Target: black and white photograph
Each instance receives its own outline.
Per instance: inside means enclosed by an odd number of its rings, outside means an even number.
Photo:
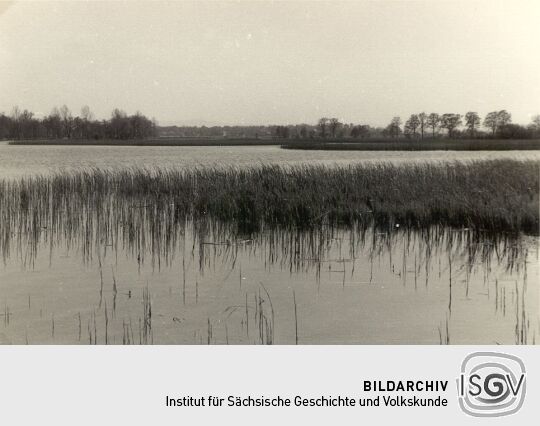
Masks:
[[[540,343],[539,217],[540,116],[540,4],[536,1],[354,1],[350,2],[258,1],[99,2],[5,1],[0,3],[0,345],[533,345]]]

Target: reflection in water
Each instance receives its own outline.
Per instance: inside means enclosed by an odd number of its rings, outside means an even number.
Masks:
[[[1,249],[4,265],[0,272],[0,343],[172,344],[329,344],[334,343],[535,344],[539,336],[538,238],[433,227],[422,231],[380,229],[359,225],[343,229],[325,223],[312,229],[288,229],[267,227],[243,234],[235,226],[207,218],[198,220],[188,219],[173,205],[129,204],[111,199],[93,199],[91,194],[82,194],[78,202],[25,206],[15,210],[2,209]]]

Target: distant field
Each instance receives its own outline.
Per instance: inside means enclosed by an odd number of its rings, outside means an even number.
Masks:
[[[89,139],[49,139],[19,140],[9,141],[10,145],[77,145],[118,146],[249,146],[280,145],[282,141],[275,139],[236,138],[218,138],[214,139],[210,138],[155,138],[153,139],[131,140],[97,139],[99,140]]]
[[[404,140],[392,141],[386,140],[376,141],[372,140],[358,141],[330,141],[326,142],[320,141],[300,141],[282,144],[280,148],[287,149],[324,150],[349,150],[372,151],[382,150],[395,151],[419,151],[442,150],[462,150],[466,151],[493,150],[540,150],[540,140],[454,140],[442,139],[440,140],[428,140],[420,141]]]

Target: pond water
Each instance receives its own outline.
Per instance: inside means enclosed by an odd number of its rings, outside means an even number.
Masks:
[[[31,174],[46,174],[59,171],[95,167],[113,169],[136,167],[153,167],[174,168],[236,166],[250,166],[264,164],[294,164],[303,163],[327,165],[371,161],[403,162],[473,160],[510,158],[515,159],[531,159],[540,160],[540,151],[353,151],[326,151],[284,150],[277,146],[243,147],[176,147],[82,146],[27,146],[9,145],[5,142],[0,142],[0,178],[9,178],[20,177]]]
[[[158,235],[107,232],[99,236],[57,238],[44,231],[38,241],[19,238],[3,248],[4,265],[0,270],[0,343],[58,343],[250,344],[446,344],[532,344],[538,342],[540,298],[538,262],[538,239],[530,237],[510,239],[474,235],[469,231],[434,230],[422,234],[392,231],[322,229],[310,232],[271,230],[249,238],[235,238],[215,225],[202,232],[189,223],[184,227]]]
[[[121,212],[105,202],[98,208],[75,212],[3,211],[0,247],[0,344],[268,344],[536,344],[540,338],[540,290],[538,237],[481,234],[465,229],[434,228],[420,232],[353,227],[343,228],[326,227],[310,230],[272,228],[248,235],[237,234],[231,226],[214,221],[180,222],[169,211],[147,212],[144,206],[124,205]],[[276,147],[158,147],[22,147],[0,144],[0,178],[11,178],[82,167],[116,168],[135,166],[184,167],[226,165],[245,166],[266,163],[293,164],[301,162],[333,164],[361,161],[415,162],[504,158],[540,159],[538,152],[363,152],[283,151]]]

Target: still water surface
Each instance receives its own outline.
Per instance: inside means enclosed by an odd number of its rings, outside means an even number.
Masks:
[[[312,231],[273,229],[245,237],[222,229],[220,224],[205,224],[205,231],[191,222],[157,233],[143,211],[135,210],[136,232],[128,232],[120,220],[107,219],[112,225],[85,228],[82,220],[93,212],[81,212],[79,221],[45,218],[39,229],[25,234],[32,212],[20,212],[8,237],[0,247],[0,344],[24,344],[136,344],[143,343],[170,344],[498,344],[537,343],[540,336],[540,286],[538,260],[538,237],[514,237],[474,234],[469,230],[434,229],[421,233],[397,229],[380,232],[370,229],[320,229]],[[316,163],[328,165],[362,161],[414,162],[505,158],[540,159],[539,152],[372,152],[286,151],[273,147],[28,147],[0,145],[0,178],[12,178],[87,167],[115,168],[138,166],[183,167],[203,166]]]
[[[276,146],[246,147],[133,147],[93,146],[25,146],[9,145],[5,142],[0,142],[0,178],[20,177],[30,174],[45,174],[56,172],[60,169],[70,170],[95,167],[113,169],[141,167],[186,168],[190,167],[249,166],[264,164],[297,164],[302,163],[331,165],[370,161],[371,162],[385,161],[399,163],[430,161],[442,161],[496,159],[531,159],[540,160],[540,151],[369,151],[324,151],[284,150]]]
[[[520,240],[475,239],[468,231],[442,231],[431,236],[401,232],[380,233],[349,230],[302,233],[274,230],[249,239],[230,240],[211,233],[196,237],[189,226],[166,249],[148,241],[145,248],[138,243],[101,242],[87,251],[88,244],[57,245],[44,236],[36,251],[24,245],[10,251],[0,272],[0,296],[1,308],[0,343],[51,343],[262,344],[492,344],[537,343],[539,336],[539,301],[538,240],[525,237]]]

